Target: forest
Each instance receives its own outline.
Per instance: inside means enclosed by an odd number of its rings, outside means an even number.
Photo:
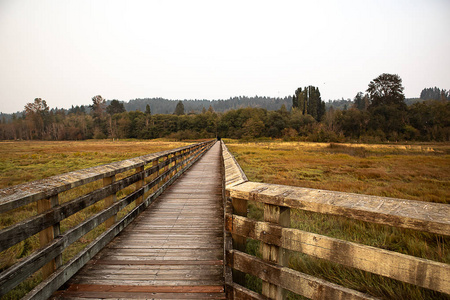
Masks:
[[[0,140],[55,140],[118,139],[136,138],[141,139],[172,138],[177,140],[222,137],[242,139],[274,138],[288,140],[301,140],[319,142],[346,142],[449,141],[450,139],[450,96],[448,91],[437,88],[424,88],[421,93],[421,101],[414,101],[409,106],[405,100],[401,77],[395,74],[382,74],[369,83],[366,93],[358,92],[352,101],[346,100],[337,101],[335,106],[326,104],[321,98],[319,89],[313,86],[299,87],[290,97],[280,98],[254,97],[233,97],[226,105],[232,108],[224,109],[225,104],[219,101],[198,100],[194,101],[172,101],[161,99],[157,101],[149,101],[138,99],[125,103],[117,100],[107,101],[99,95],[93,97],[91,106],[77,106],[67,110],[50,109],[45,100],[38,98],[25,106],[23,113],[0,120]],[[163,104],[170,101],[170,107]]]

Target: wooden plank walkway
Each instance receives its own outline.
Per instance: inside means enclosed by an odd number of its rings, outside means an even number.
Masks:
[[[222,186],[220,154],[220,143],[216,143],[207,153],[168,189],[144,212],[66,284],[65,289],[55,293],[53,299],[90,299],[94,298],[149,299],[225,299],[223,272],[223,217]]]

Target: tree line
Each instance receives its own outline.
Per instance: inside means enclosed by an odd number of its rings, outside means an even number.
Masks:
[[[127,111],[126,104],[117,100],[107,101],[99,95],[93,97],[90,107],[73,107],[68,111],[49,108],[45,100],[38,98],[26,105],[22,116],[14,116],[11,121],[0,121],[0,139],[5,140],[21,139],[26,140],[72,140],[116,138],[121,139],[127,138],[150,139],[167,137],[177,139],[192,139],[222,137],[242,139],[269,138],[281,138],[287,140],[303,140],[321,142],[355,141],[368,142],[398,141],[402,140],[429,141],[450,141],[450,101],[443,97],[448,92],[439,90],[440,100],[428,100],[406,106],[401,78],[394,74],[382,74],[370,82],[365,93],[359,91],[351,102],[345,102],[346,109],[335,109],[331,107],[326,110],[317,87],[311,86],[296,89],[291,99],[292,103],[288,106],[283,103],[278,109],[274,110],[258,107],[250,107],[231,109],[225,112],[217,112],[211,103],[197,112],[187,110],[184,101],[174,101],[172,113],[168,114],[154,113],[152,107],[147,103],[144,110]]]

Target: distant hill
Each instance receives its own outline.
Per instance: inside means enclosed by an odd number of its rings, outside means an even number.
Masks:
[[[233,109],[248,107],[257,107],[264,108],[268,110],[278,110],[284,104],[289,111],[292,105],[292,97],[277,98],[256,96],[252,97],[240,96],[242,97],[235,97],[225,100],[182,100],[186,113],[192,112],[197,113],[201,112],[204,107],[207,111],[210,106],[217,112],[224,112]],[[160,98],[145,98],[143,99],[135,99],[128,102],[124,102],[124,106],[127,111],[133,111],[137,110],[141,111],[145,111],[147,103],[150,107],[152,114],[172,114],[179,100],[171,100]]]
[[[328,102],[325,102],[326,110],[328,110],[332,108],[336,110],[345,110],[349,109],[353,106],[354,102],[353,100],[349,99],[340,99],[336,100],[328,100]],[[425,100],[418,98],[407,98],[406,97],[405,102],[408,106],[412,105],[416,103],[425,101]]]
[[[352,107],[352,106],[354,102],[350,99],[342,99],[344,98],[337,100],[327,100],[329,101],[325,102],[325,106],[327,111],[331,108],[335,109],[336,110],[346,110]]]

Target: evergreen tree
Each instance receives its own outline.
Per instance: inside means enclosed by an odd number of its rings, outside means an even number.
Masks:
[[[293,99],[293,107],[297,109],[304,115],[308,114],[312,116],[315,120],[319,121],[325,113],[325,103],[321,99],[320,93],[319,89],[313,86],[308,86],[303,89],[299,87],[295,92]]]
[[[174,113],[176,115],[184,115],[185,113],[184,105],[183,105],[182,101],[179,101],[176,106]]]
[[[367,93],[365,96],[362,92],[358,92],[354,99],[354,102],[353,107],[361,111],[363,111],[367,110],[369,103],[369,99]]]
[[[146,105],[145,114],[147,115],[151,115],[151,111],[150,106],[149,104]]]
[[[423,100],[450,100],[450,93],[444,89],[442,89],[442,90],[436,87],[432,88],[426,88],[421,91],[420,98]]]
[[[113,115],[119,113],[125,112],[124,104],[121,102],[117,100],[112,100],[110,104],[106,109],[106,111],[109,115]]]

